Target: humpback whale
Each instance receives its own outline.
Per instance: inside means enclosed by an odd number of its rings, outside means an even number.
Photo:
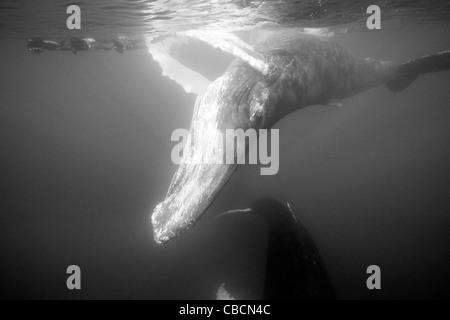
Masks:
[[[271,198],[263,198],[254,202],[250,208],[241,210],[231,210],[220,215],[226,215],[232,213],[248,213],[261,216],[266,220],[268,229],[268,238],[263,299],[268,300],[330,300],[336,298],[333,287],[316,245],[304,226],[297,220],[288,203],[284,204]],[[230,295],[226,292],[223,284],[218,291],[218,299],[231,299]]]
[[[180,235],[196,223],[218,195],[237,168],[237,164],[207,164],[207,160],[213,157],[224,146],[218,142],[218,132],[223,132],[227,129],[262,129],[269,128],[282,118],[295,111],[311,105],[337,105],[341,100],[374,87],[385,84],[389,90],[396,93],[406,88],[421,74],[446,70],[450,70],[450,51],[434,54],[400,64],[355,56],[344,47],[327,38],[293,31],[272,34],[254,45],[250,45],[231,33],[193,30],[179,33],[176,37],[184,39],[198,39],[236,57],[224,74],[208,85],[196,100],[190,130],[190,136],[185,147],[182,161],[173,177],[165,199],[155,207],[151,216],[155,241],[159,244],[164,244]],[[236,151],[235,158],[243,156]]]

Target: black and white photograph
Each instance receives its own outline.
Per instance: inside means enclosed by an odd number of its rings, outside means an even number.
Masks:
[[[299,313],[297,300],[448,300],[450,294],[450,1],[395,0],[267,0],[83,0],[0,0],[0,300],[161,300],[178,301],[164,306],[171,315],[206,318],[252,315],[277,317],[276,300],[287,300]]]

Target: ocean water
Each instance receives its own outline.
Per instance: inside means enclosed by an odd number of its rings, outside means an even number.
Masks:
[[[339,299],[448,298],[450,259],[450,196],[450,72],[422,75],[405,91],[395,95],[381,86],[345,100],[342,108],[311,106],[286,117],[274,126],[280,130],[280,172],[273,176],[259,176],[259,166],[241,166],[216,200],[196,226],[171,243],[161,247],[154,242],[149,218],[153,207],[163,200],[176,167],[170,160],[172,130],[189,127],[195,98],[161,73],[161,69],[146,50],[80,52],[75,56],[69,51],[47,51],[33,55],[26,50],[26,38],[31,37],[54,38],[91,37],[105,42],[122,35],[131,38],[153,37],[196,28],[218,28],[233,31],[245,38],[246,33],[258,28],[325,28],[334,34],[333,38],[358,56],[399,62],[450,49],[450,3],[446,1],[149,1],[77,1],[82,13],[82,30],[66,29],[66,9],[70,1],[3,1],[0,5],[0,255],[0,298],[86,299],[90,298],[195,299],[213,299],[222,282],[236,298],[258,299],[262,297],[267,236],[264,221],[250,216],[213,218],[225,210],[248,207],[252,201],[266,195],[288,203],[316,241]],[[178,59],[213,80],[222,74],[233,58],[201,44],[185,47]],[[80,266],[82,273],[82,290],[70,291],[66,288],[66,267],[74,264]],[[381,6],[382,30],[367,30],[365,9],[372,4]],[[382,290],[371,291],[366,288],[367,266],[379,265],[382,273]]]

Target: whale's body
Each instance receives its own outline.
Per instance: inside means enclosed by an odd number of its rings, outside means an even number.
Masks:
[[[233,61],[224,74],[209,85],[197,99],[190,130],[190,137],[184,151],[184,159],[174,176],[165,200],[156,206],[152,215],[155,241],[162,245],[185,231],[197,221],[217,196],[236,169],[237,164],[204,164],[225,147],[219,140],[217,132],[224,134],[225,129],[262,129],[269,128],[282,118],[294,111],[310,105],[320,104],[331,105],[345,98],[385,83],[393,91],[401,91],[421,73],[450,69],[449,51],[399,65],[371,59],[364,59],[353,56],[347,49],[325,38],[290,32],[286,32],[269,38],[254,47],[254,51],[245,45],[225,49],[240,57]]]
[[[267,242],[263,299],[268,300],[329,300],[336,299],[332,283],[318,249],[313,239],[305,227],[296,217],[288,203],[283,203],[271,198],[262,198],[253,202],[248,209],[235,209],[223,213],[218,216],[227,216],[231,214],[249,214],[262,217],[266,221],[267,227]],[[225,284],[222,284],[217,293],[217,300],[235,300],[225,289]]]
[[[218,216],[226,216],[230,214],[249,214],[263,217],[267,224],[267,244],[265,270],[264,290],[263,299],[268,300],[329,300],[336,299],[332,283],[318,249],[313,239],[305,227],[295,216],[288,203],[283,203],[271,198],[264,198],[254,201],[248,209],[236,209],[225,212]],[[217,296],[221,300],[231,300],[223,285],[219,288]]]

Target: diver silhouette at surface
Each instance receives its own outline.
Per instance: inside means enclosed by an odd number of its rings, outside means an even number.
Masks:
[[[120,53],[130,50],[137,50],[146,48],[145,42],[143,41],[133,39],[129,39],[125,37],[119,37],[107,42],[102,42],[92,38],[81,38],[73,37],[69,39],[45,39],[37,37],[27,39],[27,50],[31,53],[41,53],[45,50],[53,51],[55,50],[66,51],[70,51],[75,55],[80,51],[96,51],[101,50],[108,51],[113,49]]]

